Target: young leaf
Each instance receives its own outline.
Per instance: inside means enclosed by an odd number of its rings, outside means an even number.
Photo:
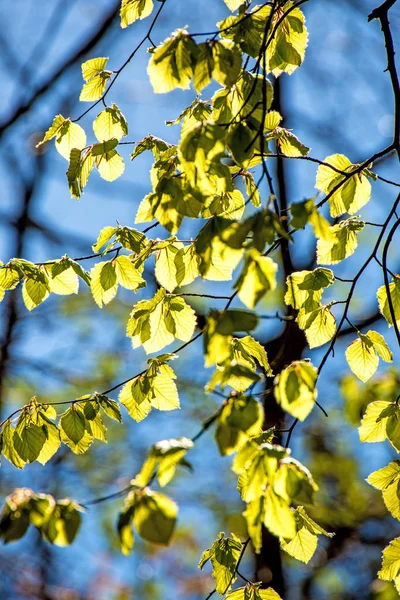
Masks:
[[[36,144],[36,148],[40,147],[43,144],[57,136],[61,130],[64,124],[67,120],[61,115],[57,115],[54,119],[52,124],[45,134],[42,140]]]
[[[395,319],[400,328],[400,277],[396,275],[392,280],[389,285],[389,291],[394,311]],[[390,309],[389,304],[386,287],[387,286],[383,286],[378,289],[377,295],[379,306],[380,312],[385,318],[388,323],[389,327],[393,327],[393,321]]]
[[[389,545],[383,550],[382,559],[382,567],[378,574],[379,579],[386,581],[394,581],[397,590],[400,590],[400,537],[391,541]]]
[[[335,154],[326,158],[323,162],[333,166],[337,169],[335,170],[326,165],[320,165],[317,171],[316,188],[326,193],[327,195],[331,193],[333,189],[340,185],[339,189],[329,198],[330,211],[331,217],[336,217],[346,213],[352,215],[356,213],[369,201],[371,194],[371,184],[363,171],[347,178],[342,174],[338,173],[337,170],[347,173],[350,173],[360,165],[353,165],[346,156],[339,154]]]
[[[132,338],[132,344],[134,348],[142,345],[147,353],[158,352],[177,338],[185,342],[191,340],[196,324],[196,317],[193,310],[181,297],[167,296],[165,291],[162,287],[151,300],[140,301],[132,310],[127,327],[127,335]]]
[[[152,13],[154,5],[152,0],[122,0],[120,11],[121,23],[121,28],[126,28],[137,20],[146,18],[148,16]]]
[[[107,107],[98,115],[93,123],[93,130],[96,137],[99,142],[103,142],[114,138],[115,139],[119,140],[128,134],[128,125],[126,119],[117,106],[113,103],[111,107]]]
[[[310,518],[303,507],[299,506],[294,513],[296,524],[296,535],[291,539],[280,538],[281,548],[287,553],[298,560],[307,563],[310,561],[316,550],[318,541],[317,536],[322,534],[328,537],[333,537],[334,534],[327,532]]]
[[[72,123],[69,119],[63,121],[63,123],[52,137],[56,137],[55,145],[57,150],[68,162],[70,159],[71,150],[74,148],[81,150],[86,146],[86,136],[85,132],[81,126],[75,123]]]
[[[81,407],[76,404],[71,406],[60,418],[60,428],[61,440],[76,454],[81,454],[87,451],[93,440],[92,429],[89,421],[87,420]]]
[[[312,271],[302,271],[296,272],[289,276],[286,281],[287,289],[284,299],[285,303],[304,314],[308,314],[320,308],[323,290],[334,283],[334,277],[333,272],[329,269],[319,267]]]
[[[400,520],[400,497],[399,493],[400,475],[400,461],[396,460],[390,463],[385,467],[374,472],[367,477],[367,482],[374,487],[382,492],[383,500],[388,510],[396,519]]]
[[[147,541],[158,544],[164,545],[168,545],[175,528],[178,510],[176,503],[168,497],[158,492],[147,490],[137,495],[133,517],[133,521],[138,534]]]
[[[252,397],[247,398],[239,396],[237,397],[231,397],[223,408],[218,418],[215,434],[215,438],[221,455],[229,455],[238,450],[247,442],[249,438],[261,432],[264,416],[263,406]]]
[[[358,339],[354,340],[346,349],[346,359],[351,369],[356,376],[364,382],[368,381],[378,368],[379,360],[379,356],[387,362],[392,362],[392,354],[383,337],[378,333],[374,331],[370,331],[365,334],[358,333]]]
[[[75,502],[66,498],[65,500],[59,500],[53,510],[51,515],[42,528],[42,535],[51,543],[63,547],[71,544],[74,540],[80,528],[81,522],[81,518],[80,514],[83,509]]]
[[[351,218],[331,227],[330,228],[331,239],[322,238],[318,240],[317,249],[317,260],[318,264],[337,264],[354,253],[358,244],[357,235],[364,227],[364,222]]]
[[[317,396],[317,391],[315,387],[318,374],[317,370],[310,362],[304,361],[295,361],[281,372],[278,376],[275,388],[275,396],[279,404],[290,414],[301,421],[304,421],[314,407]]]
[[[122,286],[127,289],[135,291],[141,288],[146,286],[146,282],[141,276],[139,272],[133,265],[130,259],[126,256],[121,255],[113,260],[117,282]]]
[[[158,359],[150,359],[150,368],[144,373],[125,384],[122,388],[119,395],[119,400],[126,408],[133,419],[138,422],[144,419],[149,413],[152,407],[163,411],[174,410],[180,408],[178,392],[174,380],[176,377],[173,371],[169,366],[165,370],[166,364],[159,363]]]
[[[125,165],[122,157],[118,153],[114,148],[96,157],[96,166],[98,170],[101,177],[107,181],[111,182],[113,181],[122,175],[125,169]]]
[[[116,271],[112,260],[107,262],[101,262],[96,264],[91,271],[91,289],[93,297],[97,305],[101,308],[106,304],[107,304],[116,296],[118,285]]]
[[[166,40],[152,52],[151,58],[148,65],[148,74],[155,93],[166,93],[176,88],[189,89],[190,83],[193,73],[193,54],[195,50],[195,43],[186,31],[181,29],[174,32],[171,37]]]
[[[400,409],[397,403],[381,400],[369,403],[359,429],[360,441],[369,443],[376,442],[380,442],[388,439],[397,452],[400,452]]]
[[[135,477],[135,481],[142,487],[147,486],[153,475],[156,471],[158,481],[161,487],[167,485],[173,478],[175,474],[177,466],[184,463],[186,454],[193,446],[193,442],[187,438],[180,438],[176,439],[163,440],[153,445],[145,461],[139,474]]]
[[[233,534],[231,534],[232,537],[225,538],[222,531],[211,547],[203,552],[199,564],[200,570],[209,560],[212,565],[212,574],[215,580],[217,593],[224,596],[231,588],[236,579],[236,568],[241,555],[242,545],[240,539]]]
[[[239,277],[234,286],[238,291],[239,298],[247,307],[252,309],[261,299],[267,292],[276,288],[276,283],[275,274],[278,268],[277,264],[273,260],[268,257],[261,256],[257,250],[253,249],[246,254],[243,269]]]
[[[300,328],[304,330],[310,348],[316,348],[326,343],[333,338],[336,332],[336,319],[329,309],[329,306],[321,306],[316,310],[306,314],[303,310],[300,310],[296,320]]]
[[[27,309],[31,311],[47,299],[50,293],[50,289],[49,280],[44,270],[38,268],[36,272],[28,275],[25,279],[22,288],[22,295],[24,303]]]

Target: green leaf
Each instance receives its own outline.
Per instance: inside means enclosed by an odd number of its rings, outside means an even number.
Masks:
[[[255,368],[254,358],[259,364],[264,369],[267,376],[274,376],[268,360],[267,354],[264,347],[251,336],[246,336],[242,338],[233,340],[235,353],[234,358],[236,359],[240,358],[249,362],[251,367]]]
[[[115,149],[110,151],[102,154],[96,158],[96,166],[98,170],[101,177],[107,181],[112,182],[123,174],[125,167],[123,159],[118,153]]]
[[[285,304],[289,305],[300,312],[300,316],[309,314],[320,309],[323,290],[333,284],[335,279],[332,270],[320,267],[312,271],[301,271],[292,273],[286,280],[287,290],[284,298]]]
[[[115,296],[117,292],[118,284],[116,271],[112,260],[107,262],[101,262],[96,264],[91,271],[91,292],[96,303],[100,308],[104,305],[109,303]]]
[[[238,291],[239,298],[247,307],[252,309],[261,299],[267,292],[276,288],[276,283],[275,274],[278,268],[277,264],[272,259],[262,256],[257,250],[253,249],[246,253],[243,269],[237,281],[234,286]]]
[[[76,409],[74,405],[66,411],[60,418],[60,426],[65,434],[70,440],[76,444],[81,440],[85,433],[86,427],[86,421],[84,416],[81,411]]]
[[[64,121],[55,134],[50,137],[56,137],[55,145],[57,150],[68,162],[70,159],[71,150],[74,148],[81,150],[86,146],[86,134],[82,127],[75,123],[72,123],[69,119]]]
[[[118,515],[117,529],[121,547],[121,550],[124,555],[129,555],[134,545],[134,538],[132,526],[133,515],[135,508],[135,496],[134,492],[130,492],[126,498],[123,511]]]
[[[43,270],[38,269],[35,273],[25,278],[22,288],[22,295],[24,303],[27,309],[31,311],[47,299],[50,293],[50,287],[48,278]]]
[[[83,509],[78,504],[71,500],[67,499],[63,500],[59,500],[54,508],[53,513],[42,528],[42,532],[44,536],[50,543],[63,547],[71,544],[74,540],[80,528],[81,522],[81,518],[80,514]]]
[[[310,348],[316,348],[326,343],[333,338],[336,332],[336,319],[329,309],[329,305],[327,306],[321,306],[316,310],[309,313],[301,309],[296,320],[300,328],[304,330]]]
[[[147,541],[158,544],[164,545],[168,545],[175,528],[178,510],[176,503],[168,497],[158,492],[154,492],[150,490],[146,490],[140,494],[138,493],[133,517],[133,521],[138,534]]]
[[[392,302],[396,322],[400,328],[400,277],[395,276],[392,280],[389,285],[389,291]],[[378,289],[377,295],[379,306],[380,312],[385,318],[388,323],[389,327],[393,327],[393,320],[391,315],[387,293],[386,286],[383,286]]]
[[[96,244],[92,245],[92,248],[94,252],[98,253],[104,245],[108,243],[110,239],[114,236],[118,229],[117,227],[107,226],[101,230],[97,239]]]
[[[288,130],[283,128],[277,127],[275,135],[277,136],[276,142],[281,152],[285,155],[290,157],[294,157],[305,156],[310,152],[310,148],[304,145],[298,138],[298,137]]]
[[[180,249],[177,251],[174,261],[176,274],[175,275],[177,286],[183,286],[192,283],[199,275],[199,257],[196,252],[195,245],[191,244]]]
[[[228,594],[225,598],[225,600],[282,600],[278,594],[271,588],[263,589],[259,589],[260,584],[256,584],[248,583],[245,587],[239,588]]]
[[[310,362],[304,361],[294,361],[277,376],[277,383],[274,389],[276,399],[283,409],[296,418],[302,421],[308,416],[315,404],[317,393],[315,386],[318,374],[317,370]]]
[[[358,244],[357,235],[364,227],[364,222],[352,218],[341,222],[338,224],[330,227],[330,232],[333,239],[319,239],[317,246],[317,262],[320,264],[337,264],[354,253]]]
[[[7,420],[2,428],[2,435],[1,439],[2,443],[2,452],[5,457],[15,466],[20,469],[24,467],[26,463],[19,454],[16,449],[14,443],[15,430],[12,426],[10,420]]]
[[[224,0],[225,3],[232,12],[236,11],[243,3],[242,0]]]
[[[45,264],[46,271],[49,277],[48,282],[50,292],[60,295],[78,294],[79,282],[78,276],[71,265],[69,259],[62,259],[47,267]]]
[[[314,230],[314,233],[317,238],[322,238],[329,241],[333,239],[333,235],[331,232],[329,223],[317,209],[315,205],[314,198],[297,203],[291,203],[290,210],[292,217],[291,222],[291,226],[297,229],[303,229],[307,223],[311,224]]]
[[[87,451],[93,440],[92,430],[89,422],[86,418],[81,407],[75,404],[70,407],[60,418],[60,428],[61,440],[76,454],[81,454]]]
[[[274,536],[292,538],[296,535],[296,524],[293,512],[287,503],[270,488],[268,488],[265,498],[265,510],[264,525]]]
[[[397,590],[399,589],[400,583],[400,537],[391,541],[389,545],[383,550],[382,559],[382,567],[378,574],[379,579],[386,581],[394,581]]]
[[[394,518],[400,520],[400,461],[396,460],[391,462],[385,467],[374,472],[367,477],[367,482],[374,487],[382,492],[383,500],[387,508]]]
[[[83,78],[86,82],[83,87],[79,99],[82,101],[88,101],[90,102],[95,101],[102,97],[109,79],[111,75],[111,71],[104,71],[105,67],[108,61],[108,58],[95,58],[89,60],[82,64],[82,74]]]
[[[61,115],[55,116],[52,124],[45,134],[42,140],[36,144],[36,148],[40,147],[43,144],[52,139],[58,135],[62,129],[64,124],[67,120]]]
[[[107,107],[98,115],[93,123],[93,130],[96,137],[99,142],[103,142],[114,138],[119,140],[128,134],[128,125],[126,119],[117,106],[113,103],[111,107]]]
[[[250,200],[255,207],[259,207],[261,204],[261,200],[260,193],[254,179],[253,175],[250,173],[246,173],[245,177],[246,185],[246,192]]]
[[[126,256],[121,255],[113,260],[115,270],[116,278],[118,283],[125,288],[130,290],[137,291],[138,289],[146,286],[146,282],[141,276],[139,272],[133,265],[130,259]]]
[[[122,416],[119,407],[118,403],[111,399],[101,394],[96,396],[96,399],[107,416],[119,422],[122,422]]]
[[[144,419],[149,413],[152,407],[164,411],[179,409],[179,398],[176,386],[174,382],[175,376],[173,371],[169,366],[167,371],[164,364],[158,364],[158,359],[151,359],[149,369],[144,373],[125,384],[122,388],[119,395],[119,400],[126,408],[133,419],[138,422]]]
[[[314,554],[318,543],[317,535],[321,534],[331,538],[334,534],[326,532],[323,528],[316,524],[307,514],[303,507],[299,506],[294,513],[296,524],[296,535],[290,539],[280,538],[281,548],[291,556],[305,563],[309,562]]]
[[[10,290],[16,287],[23,277],[23,271],[19,268],[11,263],[0,267],[0,287],[4,290]]]
[[[330,211],[331,217],[336,217],[346,213],[352,215],[356,213],[369,201],[371,194],[371,185],[363,170],[353,176],[346,179],[344,175],[326,165],[320,165],[317,171],[316,188],[329,195],[335,187],[342,183],[338,190],[329,198]],[[346,156],[340,154],[336,154],[327,157],[323,162],[333,166],[338,170],[347,173],[351,173],[354,169],[359,167],[359,165],[353,165]]]
[[[196,60],[193,73],[195,92],[199,92],[211,82],[214,66],[214,60],[212,47],[210,43],[204,42],[197,46]]]
[[[365,334],[358,333],[358,339],[354,340],[346,349],[346,359],[351,369],[356,376],[364,382],[368,381],[378,368],[379,362],[379,356],[387,362],[392,362],[392,354],[383,337],[378,333],[374,331],[370,331]]]
[[[149,77],[155,93],[166,93],[176,88],[189,89],[190,83],[193,73],[193,54],[196,47],[193,40],[185,30],[180,29],[175,31],[172,35],[153,51],[147,69]]]
[[[135,477],[135,481],[139,486],[143,487],[147,486],[154,473],[156,472],[158,481],[161,487],[165,486],[173,479],[178,465],[183,463],[185,454],[193,447],[193,442],[187,438],[179,438],[160,441],[153,445],[145,461],[139,474]]]
[[[152,13],[154,5],[152,0],[122,0],[120,12],[121,20],[121,27],[126,28],[137,20],[146,18],[148,16]]]
[[[179,243],[172,243],[157,251],[156,258],[155,275],[158,281],[167,291],[172,292],[178,286],[177,277],[177,268],[175,263],[178,251],[183,248],[183,244]]]
[[[125,226],[126,227],[118,227],[116,234],[116,238],[118,242],[120,242],[123,247],[139,255],[146,247],[146,236],[142,233],[133,228]]]
[[[388,439],[397,452],[400,452],[400,409],[397,403],[383,400],[372,402],[368,405],[359,430],[360,441],[369,443],[374,442],[380,442]]]
[[[239,396],[240,397],[231,397],[224,406],[218,418],[215,436],[219,451],[222,456],[229,455],[238,450],[247,442],[250,437],[261,432],[264,416],[263,406],[252,397],[247,398]]]
[[[30,511],[33,492],[28,488],[17,488],[13,493],[6,498],[0,514],[0,539],[6,544],[20,539],[24,536],[28,529],[30,524]]]
[[[161,157],[162,153],[166,151],[171,148],[171,145],[159,138],[152,135],[148,135],[139,142],[137,143],[133,152],[130,157],[132,161],[138,156],[144,152],[150,150],[152,151],[155,159],[157,162]]]
[[[213,40],[211,43],[213,62],[212,76],[220,85],[230,87],[235,83],[241,70],[242,62],[242,57],[239,47],[229,40]]]
[[[221,532],[218,537],[210,548],[204,551],[200,560],[199,565],[200,570],[209,561],[211,561],[212,567],[212,574],[216,583],[216,590],[218,594],[223,595],[227,593],[236,580],[236,568],[241,555],[242,548],[242,544],[239,538],[232,534],[231,537],[225,538],[223,533]]]
[[[127,327],[127,335],[132,338],[132,346],[136,348],[142,345],[147,353],[157,352],[171,343],[177,338],[184,342],[190,341],[196,325],[196,316],[192,308],[180,297],[168,296],[162,287],[151,300],[140,301],[132,310]]]
[[[92,147],[91,153],[93,157],[100,157],[106,154],[111,152],[115,149],[118,144],[118,140],[114,138],[95,144]]]
[[[291,74],[300,66],[303,60],[308,41],[308,33],[306,28],[304,15],[299,8],[294,8],[278,26],[278,23],[282,16],[280,11],[276,11],[272,19],[271,28],[273,31],[277,25],[275,34],[266,51],[267,72],[270,71],[277,77],[283,72]],[[264,14],[260,15],[261,11],[255,15],[257,19],[270,14],[271,7],[267,6],[263,10]],[[284,6],[285,12],[293,6],[293,2],[286,2]]]
[[[98,58],[90,59],[82,64],[82,75],[83,79],[87,82],[91,80],[95,76],[104,71],[106,65],[108,61],[108,56],[107,58],[103,57]]]
[[[51,422],[50,418],[48,417],[49,411],[44,412],[41,408],[37,414],[37,423],[42,426],[46,436],[46,439],[39,454],[36,459],[40,464],[45,465],[59,449],[61,443],[59,430],[55,424]],[[52,418],[55,418],[55,414]]]

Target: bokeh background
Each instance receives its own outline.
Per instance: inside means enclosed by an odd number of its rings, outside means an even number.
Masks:
[[[117,70],[146,32],[148,21],[120,30],[117,0],[16,0],[9,2],[0,2],[0,70],[2,93],[0,112],[0,260],[18,256],[34,261],[90,254],[100,228],[118,222],[132,227],[138,204],[149,190],[150,155],[144,154],[130,164],[130,146],[121,147],[126,164],[125,174],[111,185],[93,173],[80,203],[70,198],[65,176],[67,164],[50,143],[38,151],[34,146],[57,113],[75,118],[88,106],[77,101],[82,84],[80,63],[94,56],[110,56],[109,67]],[[0,599],[83,600],[202,600],[214,587],[208,570],[201,572],[196,568],[202,550],[210,545],[219,531],[243,533],[242,509],[229,459],[219,457],[210,429],[190,454],[194,472],[182,471],[166,491],[180,504],[179,522],[172,546],[161,550],[138,540],[130,557],[121,556],[114,526],[122,500],[99,504],[87,511],[79,537],[69,549],[49,547],[33,530],[19,542],[0,548]],[[286,600],[372,598],[386,600],[397,597],[391,585],[376,580],[382,547],[400,532],[399,523],[388,515],[379,495],[363,479],[395,457],[388,444],[360,445],[356,427],[366,402],[383,395],[390,398],[398,394],[398,349],[392,370],[379,369],[378,383],[361,387],[349,376],[343,350],[353,337],[344,334],[319,383],[319,399],[329,413],[328,420],[317,411],[295,430],[292,442],[293,455],[309,467],[321,489],[313,516],[338,535],[322,544],[307,567],[285,557]],[[346,154],[354,164],[390,144],[393,127],[393,99],[388,75],[384,73],[386,56],[378,22],[367,23],[367,16],[376,4],[371,0],[311,0],[303,6],[310,35],[305,62],[291,77],[281,77],[281,100],[285,122],[319,159],[337,152]],[[123,329],[135,298],[124,290],[102,311],[95,306],[87,289],[75,297],[51,297],[29,315],[18,289],[8,294],[0,307],[0,411],[2,419],[35,394],[42,401],[70,400],[83,394],[105,389],[141,370],[146,358],[142,349],[133,351]],[[82,503],[122,489],[137,472],[150,445],[162,438],[195,435],[203,421],[219,407],[219,398],[204,394],[204,385],[211,374],[203,369],[201,341],[190,346],[174,365],[180,380],[181,410],[165,414],[154,411],[140,424],[133,423],[125,412],[123,426],[110,424],[108,446],[97,443],[80,458],[65,450],[43,468],[35,463],[20,473],[5,460],[0,471],[0,497],[24,485],[59,497],[70,496]],[[146,74],[148,55],[144,46],[120,77],[107,98],[118,105],[129,122],[129,141],[138,141],[150,132],[172,143],[179,139],[179,126],[166,127],[196,97],[193,90],[154,95]],[[152,36],[157,44],[176,28],[187,25],[190,32],[211,31],[229,12],[222,0],[168,0]],[[355,324],[370,318],[378,332],[387,330],[377,315],[376,291],[383,281],[379,265],[371,265],[359,286],[350,313]],[[315,165],[294,160],[285,166],[289,201],[297,202],[314,195]],[[396,189],[379,182],[373,184],[373,199],[361,213],[367,221],[382,223],[394,200]],[[378,232],[368,226],[359,237],[359,251],[334,270],[341,277],[353,277],[369,252]],[[311,232],[300,233],[292,253],[296,268],[308,268],[315,252]],[[400,182],[398,162],[390,155],[374,166],[379,174]],[[282,309],[282,285],[261,304],[260,311],[271,314]],[[256,337],[265,342],[279,333],[280,321],[263,320]],[[394,42],[400,44],[400,6],[394,6],[390,14]],[[326,299],[345,299],[347,287],[339,282],[326,292]],[[179,233],[183,240],[195,235],[199,226],[186,219]],[[98,113],[96,108],[81,121],[92,142],[91,123]],[[390,269],[398,270],[400,252],[394,243],[390,256]],[[253,579],[253,559],[249,551],[243,566],[243,573]],[[149,297],[155,292],[151,271],[147,272],[149,285],[140,297]],[[307,353],[317,365],[324,348]],[[150,233],[165,238],[168,233],[160,226]],[[213,85],[203,90],[202,99],[212,98]],[[208,304],[194,303],[195,309],[205,314]],[[203,282],[193,284],[193,291],[207,291]],[[387,339],[395,350],[395,340],[391,333]]]

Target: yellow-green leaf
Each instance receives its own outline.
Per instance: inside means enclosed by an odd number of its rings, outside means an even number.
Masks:
[[[337,169],[335,170],[326,165],[320,165],[317,171],[316,188],[326,193],[327,195],[331,193],[334,188],[342,184],[337,191],[333,193],[329,199],[330,211],[332,217],[336,217],[346,213],[352,215],[356,213],[369,201],[371,194],[371,184],[363,171],[347,178],[344,175],[337,172],[337,170],[350,174],[359,165],[353,165],[346,156],[340,154],[336,154],[327,157],[323,162],[333,166]]]
[[[100,156],[96,157],[96,166],[98,170],[101,177],[107,181],[112,182],[123,174],[125,167],[123,159],[118,153],[115,149],[105,153]]]
[[[398,326],[400,327],[400,277],[396,275],[392,280],[389,285],[389,290],[391,299],[394,311],[394,315]],[[379,306],[380,312],[385,318],[389,325],[389,327],[393,327],[393,321],[392,316],[390,310],[386,287],[383,286],[378,289],[377,295]]]
[[[318,373],[317,369],[309,362],[305,361],[295,361],[281,372],[277,378],[277,383],[275,387],[275,395],[278,402],[288,413],[303,422],[313,408],[317,397],[317,391],[315,386]]]
[[[189,89],[190,83],[193,73],[193,59],[192,55],[196,45],[185,30],[177,30],[172,35],[153,51],[148,66],[148,74],[155,93],[166,93],[176,88]]]
[[[122,0],[120,11],[121,21],[121,27],[126,28],[137,20],[145,18],[151,14],[153,10],[153,0]]]
[[[55,144],[57,150],[65,159],[69,161],[72,148],[76,148],[81,151],[86,145],[86,136],[85,132],[81,126],[66,119],[55,135],[56,139]]]
[[[277,264],[272,259],[263,256],[256,250],[252,249],[246,255],[243,269],[234,287],[238,290],[238,294],[240,299],[247,307],[252,309],[261,299],[267,292],[276,288],[276,281],[275,274],[278,268]]]
[[[104,305],[109,303],[115,296],[117,292],[118,286],[116,271],[112,261],[102,262],[96,264],[91,271],[91,292],[96,303],[100,308]]]

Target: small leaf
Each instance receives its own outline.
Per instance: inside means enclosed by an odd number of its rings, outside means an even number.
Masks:
[[[135,509],[133,517],[133,521],[138,534],[147,541],[163,545],[168,545],[175,528],[178,510],[176,503],[168,497],[158,492],[148,491],[138,495],[135,505]]]
[[[137,20],[145,18],[151,14],[153,10],[153,0],[122,0],[120,12],[121,20],[121,27],[126,28]]]

